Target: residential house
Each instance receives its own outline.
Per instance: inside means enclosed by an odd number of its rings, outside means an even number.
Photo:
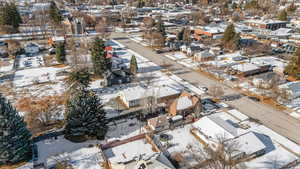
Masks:
[[[215,55],[208,50],[205,50],[198,53],[195,53],[194,56],[194,60],[197,61],[201,62],[213,60],[215,59]]]
[[[192,113],[194,113],[194,111],[196,108],[196,106],[199,106],[200,99],[196,96],[192,95],[189,93],[184,91],[184,92],[181,93],[179,97],[172,102],[171,103],[168,108],[169,115],[173,116],[180,115],[184,116],[184,117]]]
[[[277,84],[281,82],[280,81],[281,77],[276,73],[274,72],[271,72],[267,73],[259,75],[258,76],[253,78],[252,83],[257,87],[262,88],[266,88],[266,89],[270,88],[277,83]]]
[[[258,157],[265,154],[266,150],[266,146],[263,142],[263,141],[259,139],[258,134],[251,131],[250,131],[235,138],[231,140],[226,141],[228,142],[237,144],[237,148],[235,148],[239,151],[235,151],[232,155],[233,158],[236,159],[240,159],[254,157]]]
[[[293,29],[287,28],[280,28],[271,32],[271,35],[281,39],[286,39],[291,36],[294,32]]]
[[[225,28],[222,24],[222,26],[218,25],[210,25],[202,27],[197,27],[194,29],[194,33],[195,39],[199,40],[203,38],[220,39],[223,37],[223,34],[225,30]]]
[[[300,81],[296,81],[294,82],[290,82],[283,84],[279,86],[278,85],[279,90],[280,90],[284,93],[285,93],[286,96],[289,100],[294,99],[300,97]]]
[[[216,113],[208,116],[203,117],[193,124],[194,128],[190,131],[198,136],[198,137],[204,145],[208,146],[214,150],[217,150],[220,145],[220,140],[231,143],[237,147],[231,147],[236,150],[234,153],[230,154],[232,158],[237,159],[245,158],[250,157],[255,157],[265,154],[266,147],[262,140],[258,136],[258,134],[251,132],[245,132],[247,133],[241,132],[241,133],[232,121],[224,120],[220,117],[220,113]]]
[[[133,75],[128,71],[130,70],[124,69],[119,69],[121,70],[107,71],[104,75],[104,80],[103,85],[106,86],[118,85],[123,84],[130,83],[132,81]]]
[[[273,30],[273,31],[278,29],[281,28],[286,28],[286,26],[288,22],[287,21],[273,20],[269,19],[267,20],[246,20],[245,23],[247,25],[255,28],[266,29]]]
[[[237,74],[242,76],[244,77],[253,75],[266,72],[270,70],[271,70],[271,65],[267,64],[268,65],[262,65],[262,66],[254,64],[255,63],[249,63],[247,62],[245,63],[234,65],[230,68],[237,72]]]
[[[186,53],[187,51],[187,55],[190,56],[194,56],[195,53],[199,53],[199,52],[203,51],[203,47],[202,49],[200,45],[192,45],[188,47]]]
[[[162,116],[155,117],[147,120],[147,124],[150,129],[154,131],[161,131],[169,128],[169,120],[167,115],[160,115]]]
[[[125,109],[137,108],[139,107],[142,109],[145,103],[145,101],[150,102],[158,109],[165,108],[167,103],[171,100],[175,99],[176,98],[180,95],[181,91],[181,89],[175,89],[174,87],[167,85],[162,85],[164,86],[152,87],[136,86],[123,90],[118,93],[118,102],[122,104],[119,105]]]
[[[113,142],[102,146],[105,159],[107,160],[108,166],[109,169],[156,169],[160,168],[167,169],[176,169],[172,164],[165,156],[156,145],[153,141],[151,137],[147,135],[142,134],[127,139]]]

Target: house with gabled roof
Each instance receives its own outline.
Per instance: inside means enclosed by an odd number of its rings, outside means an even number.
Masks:
[[[197,96],[193,95],[190,94],[190,93],[183,91],[177,99],[176,99],[170,104],[168,109],[169,115],[173,116],[180,115],[184,115],[184,116],[189,114],[192,113],[195,108],[198,104],[197,104],[200,100]]]

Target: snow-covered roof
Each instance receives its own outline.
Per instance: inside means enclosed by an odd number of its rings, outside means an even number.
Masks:
[[[232,60],[233,58],[242,56],[240,52],[241,51],[236,51],[238,52],[224,54],[222,55],[217,56],[218,59],[225,59]]]
[[[248,120],[249,118],[249,117],[239,111],[235,109],[231,109],[233,110],[228,110],[227,112],[236,118],[237,118],[242,121]]]
[[[193,105],[192,100],[187,96],[183,96],[185,97],[179,97],[177,103],[177,110],[183,110],[188,108],[192,106]]]
[[[143,159],[145,159],[149,158],[155,154],[156,152],[153,151],[153,147],[144,140],[145,139],[141,139],[139,140],[133,141],[117,146],[104,150],[104,153],[106,157],[112,163],[122,163],[129,162],[133,160],[138,160],[141,155]]]
[[[131,88],[126,89],[121,92],[123,92],[125,97],[127,100],[128,101],[138,100],[149,97],[154,96],[152,97],[160,98],[175,95],[180,93],[181,91],[181,89],[177,88],[178,89],[171,87],[173,86],[166,85],[165,86],[155,87],[149,88],[149,89],[139,86],[138,86]]]
[[[235,138],[238,134],[237,129],[229,123],[228,122],[223,120],[215,114],[212,115],[203,117],[199,120],[193,124],[193,126],[210,139],[215,139],[219,137],[224,137],[227,139]]]
[[[254,64],[263,66],[264,65],[271,65],[275,67],[284,68],[287,64],[284,60],[271,56],[267,56],[263,57],[259,57],[251,58],[251,63],[255,63]]]
[[[262,20],[252,19],[250,20],[249,20],[244,21],[250,23],[263,24],[274,24],[287,23],[287,21],[283,21],[270,19]]]
[[[296,81],[294,82],[290,82],[280,85],[279,88],[284,89],[286,89],[290,91],[293,96],[293,98],[299,97],[300,95],[300,81]]]
[[[231,66],[233,67],[231,68],[240,72],[247,72],[259,69],[260,68],[256,65],[251,63],[244,63],[240,64]]]
[[[278,29],[274,31],[273,30],[271,34],[277,36],[287,36],[292,34],[293,30],[288,28],[280,28]]]
[[[54,42],[63,41],[66,39],[62,36],[55,36],[53,37],[52,38],[52,39]]]
[[[238,145],[237,147],[239,152],[248,154],[246,155],[250,155],[252,154],[260,151],[265,149],[266,147],[262,141],[257,137],[255,133],[251,132],[249,132],[247,133],[242,135],[232,140],[230,140],[234,142]]]

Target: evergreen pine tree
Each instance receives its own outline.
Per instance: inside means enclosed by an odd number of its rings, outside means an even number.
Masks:
[[[14,3],[10,3],[6,2],[0,8],[0,25],[5,25],[12,26],[12,28],[16,29],[18,28],[20,23],[22,23],[22,20],[17,8],[15,4]]]
[[[105,44],[103,40],[98,38],[97,38],[93,41],[91,49],[91,54],[93,65],[94,73],[97,75],[103,76],[103,73],[111,68],[111,63],[109,58],[106,58]]]
[[[233,38],[232,42],[234,46],[232,47],[236,50],[237,50],[241,48],[241,46],[240,39],[241,41],[240,33],[236,33]]]
[[[31,135],[27,128],[23,120],[13,106],[0,94],[0,165],[5,164],[11,164],[16,163],[30,159],[31,157],[32,144],[30,139]]]
[[[285,73],[286,74],[298,79],[300,79],[300,47],[298,47],[294,54],[294,55],[287,66],[286,66],[284,71]]]
[[[278,18],[279,20],[283,21],[287,21],[288,20],[287,15],[287,14],[286,10],[283,10],[279,13]]]
[[[130,63],[130,72],[135,75],[136,73],[137,75],[138,68],[137,61],[135,55],[132,55]]]
[[[69,73],[67,80],[67,83],[69,87],[69,89],[73,90],[84,89],[88,87],[90,83],[91,79],[91,76],[87,68],[83,68],[81,69],[77,69]]]
[[[183,36],[183,40],[184,42],[189,44],[191,40],[190,35],[191,37],[191,32],[190,28],[185,28],[184,31]]]
[[[178,41],[182,41],[183,40],[183,36],[185,31],[185,28],[182,28],[177,34],[177,39]]]
[[[101,103],[99,98],[91,91],[85,90],[81,90],[71,97],[67,103],[66,118],[65,137],[70,140],[77,142],[84,141],[87,139],[92,138],[103,139],[107,131],[107,123],[106,114]]]
[[[145,4],[144,0],[138,0],[137,7],[138,8],[142,8],[146,5]]]
[[[64,43],[63,43],[61,43],[57,45],[56,50],[56,58],[59,63],[62,63],[66,61],[65,45]]]
[[[49,14],[51,19],[54,24],[58,25],[62,22],[63,18],[61,14],[60,13],[60,12],[56,5],[54,1],[51,1],[50,4]]]
[[[164,23],[161,18],[161,16],[158,20],[157,25],[156,23],[156,28],[158,32],[160,32],[164,37],[166,34],[165,27]]]
[[[226,44],[226,42],[230,42],[234,37],[236,33],[235,30],[234,25],[232,24],[230,24],[226,29],[223,36],[223,40]]]
[[[224,46],[229,48],[232,49],[236,50],[240,48],[240,40],[241,38],[239,33],[236,33],[235,29],[233,24],[230,24],[226,29],[223,36],[223,42]]]

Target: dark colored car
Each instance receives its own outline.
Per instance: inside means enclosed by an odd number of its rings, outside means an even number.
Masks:
[[[254,101],[259,102],[260,102],[260,99],[256,97],[252,96],[248,96],[248,98]]]
[[[235,94],[237,95],[229,95],[223,96],[222,95],[221,100],[226,101],[231,101],[239,99],[242,97],[240,94]]]
[[[154,51],[158,54],[164,53],[172,51],[170,48],[163,48],[161,49],[157,49]]]

